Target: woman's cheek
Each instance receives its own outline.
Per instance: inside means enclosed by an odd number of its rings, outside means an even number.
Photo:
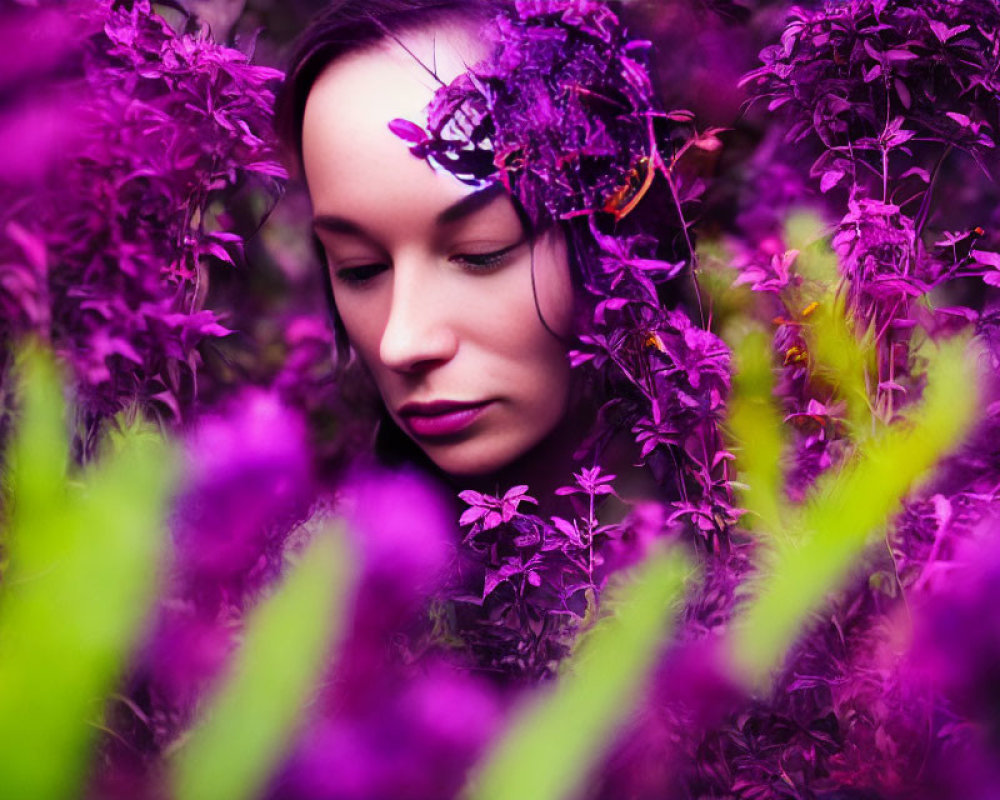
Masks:
[[[350,289],[338,291],[334,289],[334,302],[350,344],[358,356],[370,370],[376,366],[381,339],[386,325],[391,294],[383,288],[372,290],[359,291]]]
[[[560,340],[569,334],[572,317],[573,291],[565,256],[565,246],[560,241],[553,241],[546,237],[516,262],[492,275],[482,277],[472,276],[465,286],[462,303],[466,329],[480,332],[499,350],[516,349],[522,358],[529,361],[540,349],[547,352],[563,350],[566,343]]]

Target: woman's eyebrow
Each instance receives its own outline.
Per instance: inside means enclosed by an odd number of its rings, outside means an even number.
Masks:
[[[506,193],[505,187],[500,183],[495,183],[483,189],[467,195],[438,214],[436,221],[437,225],[443,226],[455,223],[466,218],[493,202],[497,197]]]
[[[316,230],[322,230],[330,232],[351,235],[371,239],[373,238],[366,232],[362,226],[346,218],[334,215],[325,215],[318,215],[313,218],[313,228]]]
[[[506,192],[502,184],[498,183],[465,196],[439,213],[434,222],[439,226],[451,225],[466,218],[487,206]],[[336,215],[323,214],[313,217],[313,229],[361,237],[371,240],[375,239],[361,225],[347,218]]]

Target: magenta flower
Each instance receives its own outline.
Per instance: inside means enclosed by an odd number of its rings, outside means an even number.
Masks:
[[[264,191],[276,194],[283,173],[269,144],[272,87],[280,72],[250,65],[243,54],[200,38],[176,35],[144,0],[131,4],[71,4],[56,15],[77,31],[69,45],[77,56],[61,66],[45,113],[62,113],[61,123],[75,132],[49,160],[45,181],[30,188],[6,186],[1,245],[4,265],[0,277],[0,340],[5,348],[13,338],[32,333],[49,342],[74,370],[81,403],[81,456],[89,456],[105,419],[136,401],[147,412],[173,421],[183,417],[196,398],[200,343],[229,334],[216,314],[202,308],[207,262],[235,264],[243,239],[226,228],[226,216],[218,212],[238,185],[256,181]],[[52,14],[38,9],[36,23],[43,26]]]
[[[574,473],[574,478],[577,486],[562,487],[556,490],[557,495],[567,495],[580,494],[592,496],[615,494],[614,487],[610,484],[616,479],[615,475],[604,473],[599,465],[592,468],[585,468],[579,473]]]
[[[400,798],[404,800],[437,800],[456,796],[472,764],[498,730],[502,714],[499,693],[489,685],[437,664],[420,675],[383,665],[379,668],[386,679],[379,694],[366,693],[366,703],[318,717],[307,727],[293,755],[267,796],[273,800],[369,800],[373,798]]]
[[[463,526],[471,525],[474,532],[493,530],[500,525],[511,521],[517,514],[520,503],[525,502],[537,504],[537,500],[527,494],[529,486],[519,485],[511,488],[501,497],[495,497],[470,490],[462,491],[458,497],[470,506],[461,516],[459,524]]]
[[[301,420],[285,409],[274,396],[257,391],[247,391],[232,400],[226,413],[204,416],[187,441],[185,483],[178,506],[175,534],[178,548],[177,570],[185,579],[222,593],[238,604],[244,594],[274,575],[280,566],[282,546],[292,524],[304,518],[314,494],[305,428]]]
[[[351,527],[363,565],[364,581],[377,584],[382,600],[373,599],[375,608],[380,604],[391,606],[396,597],[401,608],[412,608],[415,598],[424,597],[440,583],[442,569],[452,555],[456,532],[450,506],[442,494],[417,473],[360,472],[352,477],[340,493],[338,513],[342,513]]]

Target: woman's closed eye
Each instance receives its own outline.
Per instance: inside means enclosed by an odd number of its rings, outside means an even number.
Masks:
[[[353,266],[349,266],[336,268],[333,272],[337,281],[355,287],[360,287],[368,283],[380,274],[388,269],[387,264],[377,263],[370,263]]]
[[[458,265],[467,271],[476,274],[486,274],[502,268],[510,259],[518,248],[526,242],[523,238],[513,244],[500,249],[481,253],[459,253],[449,257],[449,261]],[[363,288],[379,275],[391,268],[388,264],[374,262],[372,263],[333,268],[333,274],[337,282],[356,288]]]
[[[524,243],[522,239],[509,246],[496,250],[483,253],[462,253],[451,256],[449,260],[462,266],[471,272],[480,273],[486,273],[491,272],[504,266],[517,249]]]

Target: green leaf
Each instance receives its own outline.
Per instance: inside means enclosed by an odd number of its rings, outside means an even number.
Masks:
[[[875,351],[870,330],[859,339],[850,320],[843,297],[830,289],[815,303],[814,309],[801,328],[810,359],[811,379],[824,381],[846,405],[846,421],[853,439],[860,441],[878,429],[870,400],[870,376],[875,375]]]
[[[621,586],[614,604],[614,613],[602,620],[586,635],[556,686],[516,716],[508,730],[472,776],[464,796],[470,800],[555,800],[574,796],[586,780],[589,769],[611,743],[613,735],[639,699],[645,681],[665,641],[669,638],[686,581],[692,571],[686,558],[677,551],[655,553],[636,569],[633,579]]]
[[[743,335],[733,348],[734,380],[726,429],[734,444],[737,472],[741,483],[740,503],[750,514],[742,520],[745,525],[763,535],[782,532],[782,501],[784,482],[782,468],[786,447],[783,419],[773,399],[774,380],[769,337],[762,330],[755,330]]]
[[[42,800],[79,797],[102,708],[139,636],[154,598],[165,537],[163,522],[174,473],[173,460],[163,441],[124,435],[116,450],[71,481],[66,476],[68,446],[59,374],[50,356],[30,347],[19,356],[21,415],[11,446],[9,485],[10,525],[5,538],[10,562],[0,597],[0,762],[0,796]]]
[[[21,412],[17,419],[17,429],[10,444],[7,456],[10,470],[7,482],[8,503],[12,512],[12,523],[16,526],[18,518],[34,520],[63,507],[66,501],[69,448],[65,426],[66,407],[63,398],[62,378],[53,359],[36,344],[28,344],[16,357],[15,376]],[[30,538],[18,545],[22,568],[31,569],[34,558],[46,558],[48,544],[44,540],[37,543],[41,552],[35,552],[36,539]]]
[[[909,413],[908,418],[861,442],[853,458],[840,469],[822,476],[805,502],[788,524],[795,534],[778,537],[772,547],[763,549],[762,569],[751,600],[734,622],[732,652],[736,663],[751,684],[762,684],[782,659],[812,612],[819,608],[829,593],[840,588],[876,531],[884,529],[908,492],[945,455],[959,444],[974,420],[978,403],[974,362],[967,351],[968,340],[958,338],[940,344],[928,355],[927,381],[922,402]]]
[[[303,706],[327,662],[331,646],[343,626],[344,608],[351,588],[352,560],[342,533],[332,528],[317,535],[276,592],[253,611],[248,618],[244,642],[230,675],[186,742],[175,755],[172,767],[176,800],[239,800],[258,797],[275,768],[282,762],[299,720]]]

